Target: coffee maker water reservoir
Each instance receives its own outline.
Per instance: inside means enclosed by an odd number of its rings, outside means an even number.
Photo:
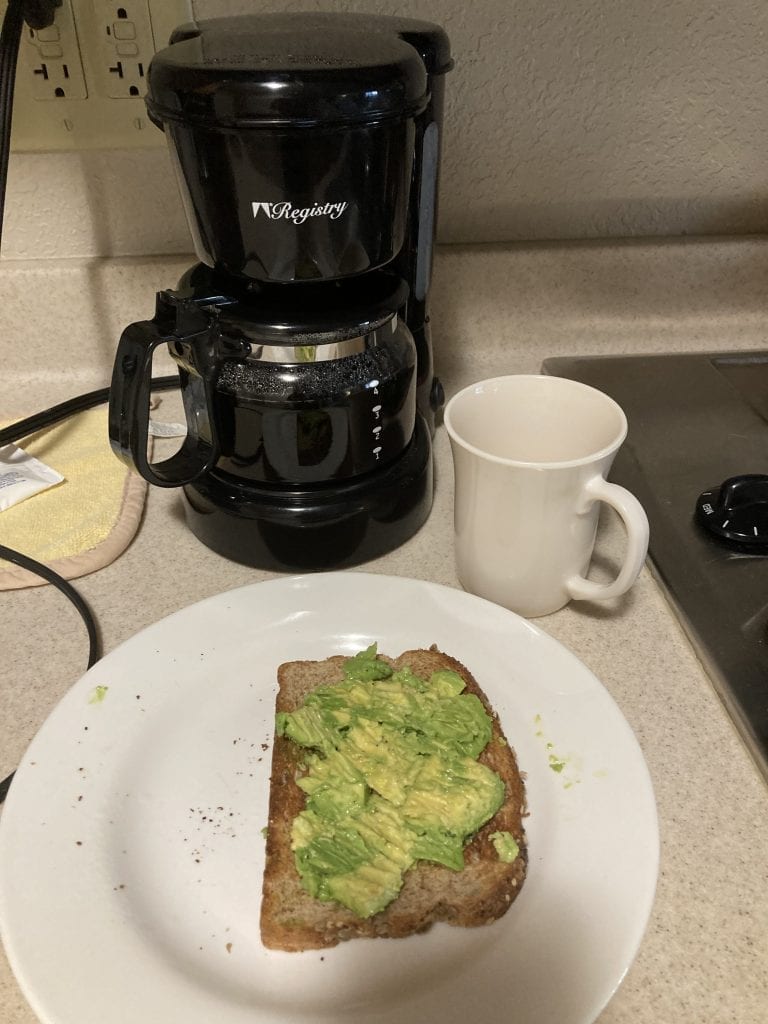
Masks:
[[[155,318],[126,327],[118,346],[110,395],[110,439],[115,452],[153,484],[183,487],[187,524],[203,542],[225,556],[261,568],[299,570],[338,568],[378,556],[408,539],[426,519],[432,503],[431,437],[443,394],[433,373],[427,304],[436,211],[443,76],[451,65],[447,38],[439,27],[410,19],[338,14],[264,14],[204,21],[179,28],[149,67],[147,105],[150,117],[166,134],[200,263],[191,268],[175,289],[159,292]],[[177,455],[155,464],[146,457],[152,353],[166,345],[178,368],[188,433]]]

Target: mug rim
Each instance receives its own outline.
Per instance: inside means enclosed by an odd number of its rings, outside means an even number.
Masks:
[[[449,399],[444,408],[443,421],[450,439],[466,451],[486,461],[509,467],[555,469],[573,468],[596,462],[616,452],[626,438],[628,431],[627,417],[620,405],[611,397],[599,389],[572,379],[543,373],[536,374],[521,373],[500,375],[476,381],[462,388]],[[614,409],[618,414],[621,427],[618,433],[610,443],[597,450],[578,458],[566,460],[547,461],[539,460],[524,460],[495,455],[470,443],[459,434],[451,422],[451,414],[458,400],[479,387],[504,382],[510,380],[538,380],[555,381],[559,384],[566,384],[573,389],[594,394]]]

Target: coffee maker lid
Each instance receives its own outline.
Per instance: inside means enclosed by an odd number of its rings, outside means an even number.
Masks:
[[[442,29],[430,23],[406,18],[318,12],[314,13],[268,13],[209,19],[179,27],[171,36],[170,45],[153,56],[148,73],[147,109],[154,122],[181,121],[214,128],[346,125],[414,115],[429,101],[427,74],[441,74],[451,67],[449,42]]]

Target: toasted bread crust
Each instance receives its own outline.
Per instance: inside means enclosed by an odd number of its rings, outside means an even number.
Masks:
[[[526,813],[524,784],[515,756],[483,691],[464,665],[434,648],[406,652],[395,659],[387,659],[396,669],[408,665],[415,674],[425,678],[438,669],[453,669],[465,680],[466,691],[476,694],[493,720],[492,739],[478,759],[500,775],[505,784],[505,799],[501,808],[465,847],[465,868],[459,872],[422,860],[407,872],[400,895],[383,911],[364,921],[339,904],[322,902],[312,897],[302,888],[291,848],[292,819],[305,807],[305,795],[294,782],[303,755],[300,747],[283,737],[276,737],[273,748],[266,854],[261,915],[262,943],[269,948],[290,951],[325,948],[354,937],[403,937],[426,930],[437,920],[468,928],[488,923],[503,915],[520,892],[527,870],[527,850],[523,822]],[[333,657],[321,662],[289,662],[279,667],[276,711],[294,712],[316,686],[342,680],[345,657]],[[490,837],[496,831],[510,831],[521,852],[512,864],[500,861]]]

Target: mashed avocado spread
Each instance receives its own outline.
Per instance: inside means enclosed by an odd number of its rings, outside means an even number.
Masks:
[[[464,681],[453,671],[439,670],[424,681],[407,668],[396,671],[377,657],[375,644],[344,663],[344,681],[315,689],[296,712],[277,714],[277,732],[309,750],[303,762],[307,771],[295,780],[307,796],[305,808],[292,823],[292,849],[304,889],[319,900],[335,900],[364,919],[382,910],[399,894],[405,872],[418,860],[429,860],[459,871],[464,867],[464,842],[494,815],[504,800],[504,785],[500,777],[476,760],[492,736],[492,722],[476,695],[464,693]]]

